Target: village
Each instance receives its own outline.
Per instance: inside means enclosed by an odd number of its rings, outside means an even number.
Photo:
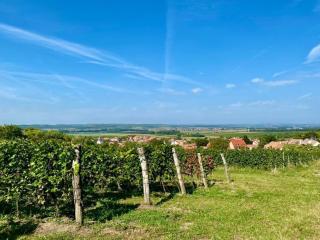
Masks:
[[[249,143],[242,138],[238,137],[233,137],[225,140],[229,141],[228,142],[228,148],[232,150],[239,149],[254,149],[260,147],[266,149],[274,149],[283,150],[284,147],[288,145],[293,145],[298,146],[305,145],[314,147],[318,147],[320,144],[320,142],[313,138],[299,139],[292,138],[284,140],[278,141],[272,141],[262,146],[259,138],[248,139]],[[96,144],[101,144],[107,142],[110,144],[117,144],[121,146],[128,142],[143,143],[148,143],[154,140],[159,140],[164,139],[157,137],[153,136],[141,135],[133,135],[135,136],[121,137],[115,137],[109,138],[99,137]],[[194,141],[185,139],[180,139],[170,138],[169,141],[171,145],[176,146],[180,146],[187,150],[196,149],[197,145]],[[210,148],[212,145],[212,141],[208,141],[207,145],[202,148]]]

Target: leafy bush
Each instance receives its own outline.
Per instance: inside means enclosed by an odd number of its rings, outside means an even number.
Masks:
[[[258,139],[260,140],[259,146],[262,147],[267,144],[271,142],[272,141],[276,141],[277,139],[277,137],[273,135],[267,134],[262,136]]]
[[[22,138],[23,136],[23,134],[22,129],[16,126],[12,125],[6,125],[4,126],[0,126],[0,139],[13,140],[13,139]]]
[[[174,176],[175,178],[175,170],[173,158],[172,147],[169,143],[161,141],[154,141],[149,144],[145,146],[145,152],[146,158],[148,162],[149,168],[149,174],[151,181],[155,182],[158,181],[162,182],[165,180],[171,180]]]
[[[43,131],[39,129],[31,128],[26,128],[28,129],[24,129],[23,133],[25,137],[29,139],[34,141],[43,140],[48,140],[52,139],[61,140],[70,140],[70,137],[62,132],[54,130]]]
[[[40,141],[35,143],[25,140],[16,140],[12,141],[0,141],[0,188],[1,196],[0,201],[10,204],[15,205],[16,213],[19,214],[19,205],[23,205],[25,210],[26,206],[39,208],[54,207],[57,213],[59,210],[59,205],[64,204],[66,200],[70,201],[71,191],[71,164],[74,157],[72,146],[68,143],[55,141]]]
[[[246,144],[252,144],[253,143],[249,138],[247,135],[244,135],[242,138]]]
[[[248,167],[264,169],[270,169],[276,167],[285,167],[289,164],[297,165],[306,164],[316,159],[320,159],[320,148],[309,147],[305,146],[290,146],[292,147],[287,147],[283,150],[267,149],[263,149],[261,148],[249,150],[250,149],[228,150],[222,151],[211,149],[203,150],[204,155],[212,156],[215,163],[220,165],[223,164],[220,154],[223,153],[225,156],[229,165],[233,165],[243,167]]]
[[[210,147],[209,147],[210,149],[219,150],[224,150],[228,149],[229,145],[229,141],[227,139],[221,138],[215,138],[210,140]]]
[[[209,142],[210,141],[206,138],[197,138],[192,141],[197,145],[197,147],[207,146],[207,145]]]
[[[206,174],[208,174],[213,171],[213,170],[215,166],[214,159],[209,155],[205,155],[207,154],[203,151],[191,150],[184,150],[181,148],[176,149],[178,150],[178,154],[181,164],[182,170],[185,175],[200,177],[200,168],[197,153],[200,152],[202,159],[202,163]]]

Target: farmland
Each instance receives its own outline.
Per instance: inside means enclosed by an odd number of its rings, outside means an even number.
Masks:
[[[100,136],[105,137],[124,137],[130,135],[142,135],[171,138],[179,135],[187,139],[198,137],[216,138],[219,137],[240,137],[247,135],[252,138],[257,138],[267,134],[276,136],[276,137],[281,138],[298,137],[309,131],[319,131],[320,125],[276,125],[272,126],[266,125],[176,125],[154,124],[77,124],[75,125],[22,125],[21,128],[35,128],[45,130],[56,130],[64,132],[64,133],[76,136],[91,136],[96,137]]]

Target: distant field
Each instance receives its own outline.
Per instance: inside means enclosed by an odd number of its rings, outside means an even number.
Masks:
[[[193,134],[197,133],[209,138],[224,137],[228,138],[233,137],[242,137],[246,135],[251,138],[257,138],[264,135],[273,135],[278,137],[279,138],[287,138],[294,137],[298,135],[305,133],[309,131],[252,131],[248,132],[244,131],[232,131],[229,130],[225,131],[218,132],[208,131],[186,131],[182,133],[182,137],[185,138],[190,139],[195,137],[186,136],[189,134]],[[120,137],[132,135],[150,136],[161,137],[166,137],[170,138],[178,136],[176,135],[154,134],[129,133],[124,133],[122,132],[116,133],[98,132],[100,133],[92,132],[79,132],[75,133],[70,133],[70,135],[77,136],[77,135],[84,136],[90,136],[97,137],[101,136],[108,137]]]
[[[272,135],[280,137],[290,137],[305,133],[308,131],[257,131],[243,132],[233,131],[235,132],[229,131],[225,131],[227,132],[217,132],[219,133],[206,132],[202,133],[209,137],[219,137],[217,136],[224,137],[241,137],[245,135],[246,135],[252,138],[258,137],[264,135]]]
[[[38,128],[44,130],[56,130],[61,131],[70,135],[91,136],[97,137],[100,136],[105,136],[110,137],[115,136],[144,135],[162,137],[173,137],[181,134],[183,138],[206,137],[212,138],[216,137],[240,137],[247,135],[252,138],[258,137],[262,135],[269,134],[275,135],[279,137],[292,137],[297,136],[309,131],[319,131],[320,126],[318,125],[280,125],[276,126],[250,125],[245,126],[237,125],[177,125],[155,124],[71,124],[69,125],[21,125],[22,128]]]
[[[82,132],[84,133],[79,132],[81,133],[72,133],[68,135],[77,136],[83,136],[100,137],[123,137],[132,135],[139,136],[147,136],[164,137],[173,137],[176,135],[164,135],[150,134],[132,133],[94,133]]]
[[[49,219],[39,222],[31,223],[26,220],[20,222],[24,228],[19,228],[19,224],[13,229],[6,225],[6,220],[0,221],[0,234],[5,240],[6,232],[16,233],[12,239],[144,239],[278,239],[320,239],[320,206],[319,201],[320,189],[320,162],[316,162],[313,166],[286,169],[275,172],[247,169],[231,168],[231,174],[234,181],[232,185],[228,185],[225,181],[223,169],[219,168],[209,177],[216,182],[208,191],[200,188],[191,194],[184,197],[177,195],[166,195],[162,193],[153,193],[152,199],[155,206],[149,208],[137,207],[143,201],[140,196],[121,198],[117,204],[111,204],[110,200],[113,196],[98,201],[95,206],[86,210],[85,226],[80,229],[70,220],[64,218],[60,219]],[[28,235],[24,234],[23,230],[28,231],[28,227],[34,230]]]

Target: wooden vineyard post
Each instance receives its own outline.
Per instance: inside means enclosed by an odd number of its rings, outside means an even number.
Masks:
[[[225,158],[223,153],[220,154],[223,161],[225,174],[226,178],[228,183],[230,183],[230,178],[228,170],[227,162]]]
[[[150,197],[149,179],[148,174],[148,167],[144,152],[144,149],[141,147],[142,148],[138,148],[138,153],[140,161],[142,172],[143,183],[144,199],[144,204],[149,205],[151,204]]]
[[[184,183],[181,172],[179,158],[178,160],[177,154],[175,148],[172,148],[172,150],[174,162],[176,169],[178,179],[181,191],[181,194],[184,195],[186,194],[186,191]]]
[[[72,165],[73,171],[73,177],[72,181],[73,189],[74,200],[75,210],[75,217],[76,223],[80,224],[81,226],[83,223],[82,208],[81,189],[81,165],[80,161],[81,151],[81,145],[78,145],[75,149],[76,157],[73,161]]]
[[[205,188],[207,189],[208,187],[206,176],[206,174],[205,174],[202,162],[202,158],[200,153],[197,153],[198,160],[201,174],[202,181]]]

